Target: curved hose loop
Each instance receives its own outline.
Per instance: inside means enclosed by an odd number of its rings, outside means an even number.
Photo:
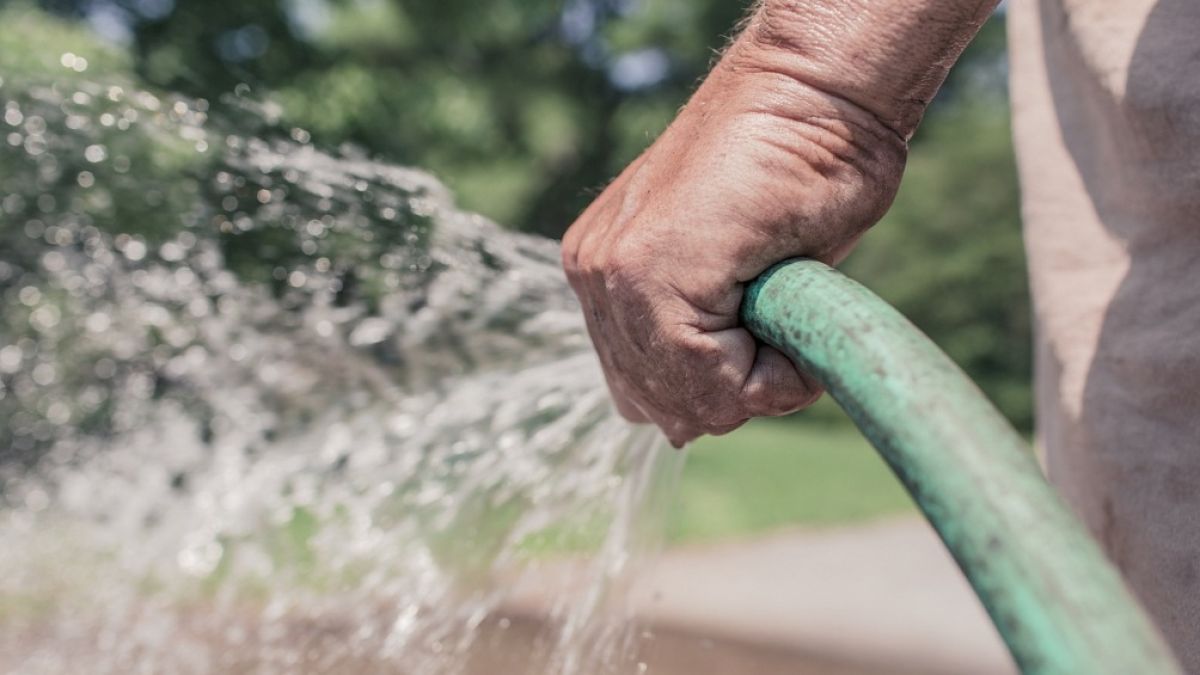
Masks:
[[[1182,672],[1164,642],[1100,550],[1046,482],[1028,446],[970,380],[942,351],[896,310],[862,286],[820,262],[793,259],[771,268],[749,285],[742,307],[743,322],[758,338],[782,351],[823,384],[885,459],[942,538],[981,599],[1023,673],[1052,675],[1155,675]]]

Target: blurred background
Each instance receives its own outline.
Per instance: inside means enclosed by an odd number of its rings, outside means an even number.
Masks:
[[[241,86],[278,105],[282,125],[304,128],[319,145],[355,144],[379,159],[426,168],[448,184],[463,208],[485,214],[507,227],[557,238],[600,189],[663,130],[722,46],[748,3],[713,0],[445,0],[46,0],[5,0],[0,7],[21,19],[21,29],[0,31],[6,76],[39,66],[21,59],[49,41],[102,42],[108,58],[91,65],[91,73],[120,72],[154,87],[212,100]],[[1031,430],[1029,313],[1007,104],[1004,21],[1000,14],[987,24],[950,77],[913,141],[909,166],[896,205],[845,264],[843,269],[900,308],[963,367],[1020,430]],[[728,437],[699,441],[686,470],[681,506],[669,526],[673,540],[744,534],[790,523],[837,523],[909,508],[906,499],[839,412],[827,403],[787,420],[756,423]],[[791,477],[806,476],[802,489]]]
[[[277,129],[293,129],[296,142],[347,148],[385,162],[425,168],[446,183],[463,209],[480,213],[511,229],[557,239],[594,195],[665,128],[718,53],[749,3],[718,0],[0,0],[0,80],[86,70],[88,77],[135,82],[150,91],[177,92],[204,103],[235,93],[260,101]],[[842,267],[901,310],[959,363],[1021,432],[1032,431],[1030,322],[1015,173],[1010,138],[1003,12],[989,22],[956,67],[912,142],[909,165],[895,206]],[[911,517],[914,508],[892,475],[833,404],[824,400],[812,409],[786,419],[757,421],[726,437],[701,439],[691,449],[667,523],[668,543],[678,548],[757,540],[797,527],[839,531],[887,516]],[[271,270],[261,257],[273,254],[249,239],[225,251],[233,268],[244,254],[248,268]],[[160,186],[167,206],[121,216],[167,228],[179,226],[154,214],[171,208],[172,187]],[[889,530],[868,535],[885,544],[853,554],[867,559],[912,541]],[[53,51],[63,58],[49,67],[38,55]],[[0,196],[17,177],[0,175]]]

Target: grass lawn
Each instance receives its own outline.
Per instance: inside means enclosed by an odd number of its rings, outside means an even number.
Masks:
[[[754,421],[728,436],[702,438],[690,448],[672,513],[668,521],[669,541],[695,541],[741,536],[793,525],[822,526],[844,524],[889,514],[911,512],[916,509],[894,476],[861,435],[849,424],[764,419]]]

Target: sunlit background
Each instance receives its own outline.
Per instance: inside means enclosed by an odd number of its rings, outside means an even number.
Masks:
[[[195,114],[236,122],[240,104],[294,143],[429,171],[446,184],[460,208],[485,215],[509,229],[557,239],[596,193],[663,130],[725,43],[747,3],[704,0],[46,0],[0,0],[0,101],[10,104],[13,83],[31,79],[121,81],[164,97],[176,92],[190,100],[173,118],[186,128]],[[1020,430],[1031,430],[1029,312],[1006,92],[1005,32],[1002,14],[988,23],[951,75],[913,142],[908,170],[896,205],[842,267],[909,316],[963,367]],[[686,547],[744,541],[796,527],[844,528],[912,509],[902,490],[840,412],[827,402],[786,420],[757,422],[727,437],[700,440],[691,451],[666,521],[669,545]],[[185,150],[86,144],[70,191],[104,180],[150,199],[118,201],[115,212],[138,236],[116,244],[132,262],[146,255],[144,241],[170,241],[183,221],[169,216],[210,185],[174,180],[172,172],[201,161],[209,137],[197,133]],[[316,255],[357,259],[359,243],[335,243],[339,250],[289,252],[265,235],[239,237],[235,216],[222,243],[229,268],[288,293],[312,285],[295,261]],[[61,212],[75,194],[45,192],[27,204],[28,172],[15,160],[0,163],[0,226],[41,242],[60,236],[44,222],[18,214]],[[0,257],[0,292],[10,306],[26,305],[22,326],[0,325],[0,379],[16,372],[23,356],[16,337],[59,319],[6,270]],[[37,132],[18,108],[8,104],[0,124],[0,140],[24,156]],[[230,182],[229,193],[259,202],[226,210],[256,217],[280,198],[267,183],[248,192]],[[391,282],[383,274],[355,276],[367,304],[382,302]],[[39,441],[19,434],[19,418],[0,421],[17,456]],[[117,156],[156,169],[125,185]],[[41,412],[74,424],[87,424],[55,407]],[[106,112],[100,123],[114,129],[131,121]],[[144,382],[152,393],[162,382]]]

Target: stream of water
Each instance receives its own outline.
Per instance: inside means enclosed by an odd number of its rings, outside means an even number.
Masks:
[[[641,553],[653,548],[661,505],[681,461],[651,430],[628,427],[613,414],[553,242],[516,234],[455,208],[447,191],[426,173],[374,161],[355,149],[321,150],[300,130],[279,126],[275,110],[243,92],[219,104],[153,93],[126,81],[93,81],[72,55],[61,55],[65,76],[56,82],[0,82],[0,522],[0,671],[18,673],[500,673],[479,661],[513,622],[505,610],[510,591],[552,557],[574,555],[573,592],[548,598],[536,637],[508,656],[514,673],[636,673],[620,588]]]

